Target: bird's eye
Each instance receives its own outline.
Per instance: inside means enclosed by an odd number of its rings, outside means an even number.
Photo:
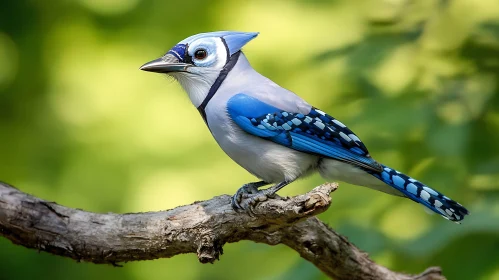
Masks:
[[[194,57],[198,60],[202,60],[206,58],[207,56],[207,51],[204,49],[199,49],[194,53]]]

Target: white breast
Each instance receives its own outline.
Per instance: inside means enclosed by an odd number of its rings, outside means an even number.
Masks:
[[[287,180],[292,181],[314,170],[319,157],[299,152],[272,142],[249,134],[243,131],[226,115],[225,110],[219,110],[214,113],[213,112],[207,113],[209,126],[215,139],[227,155],[233,159],[238,164],[257,177],[267,182],[275,183]]]

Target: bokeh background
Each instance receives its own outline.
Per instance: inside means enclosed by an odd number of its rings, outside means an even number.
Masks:
[[[232,195],[242,184],[255,179],[234,163],[219,149],[197,112],[179,86],[164,76],[138,71],[140,65],[161,55],[180,40],[195,33],[219,30],[260,31],[260,36],[244,48],[247,56],[258,71],[344,122],[362,138],[375,158],[417,178],[467,206],[472,213],[461,226],[424,212],[421,206],[408,200],[345,184],[334,194],[332,207],[319,218],[346,236],[375,260],[393,270],[418,273],[430,266],[441,266],[449,279],[499,279],[499,0],[464,0],[448,1],[426,0],[205,1],[115,0],[17,0],[1,2],[0,11],[0,179],[36,196],[68,206],[99,212],[128,212],[162,210],[227,193]],[[226,245],[220,261],[213,265],[200,265],[193,254],[166,259],[128,263],[122,268],[82,263],[19,247],[0,237],[0,279],[119,279],[132,280],[181,279],[326,279],[323,274],[285,246],[270,246],[248,242]],[[313,176],[286,187],[280,195],[303,193],[324,181],[319,176]]]

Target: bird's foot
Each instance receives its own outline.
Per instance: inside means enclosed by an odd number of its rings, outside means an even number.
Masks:
[[[256,193],[250,194],[243,194],[242,198],[242,202],[240,202],[240,209],[246,212],[248,215],[253,217],[255,215],[254,208],[258,203],[265,201],[270,198],[275,198],[276,193],[271,190],[273,188],[269,188],[269,189],[260,190]]]
[[[263,181],[259,182],[249,183],[244,185],[240,188],[237,190],[236,194],[233,195],[231,201],[232,208],[237,211],[237,210],[244,209],[241,204],[242,200],[246,198],[251,195],[256,194],[259,192],[258,188],[262,186],[269,184]]]
[[[282,182],[275,185],[267,189],[262,190],[258,190],[258,187],[265,185],[264,182],[257,182],[262,185],[255,185],[256,183],[247,184],[241,187],[232,198],[232,205],[233,209],[237,211],[242,210],[246,212],[249,216],[254,216],[254,207],[260,202],[265,201],[270,198],[275,198],[276,192],[289,183],[290,182]]]

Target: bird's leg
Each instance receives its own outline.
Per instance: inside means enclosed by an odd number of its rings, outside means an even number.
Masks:
[[[259,193],[258,192],[258,188],[269,184],[269,183],[264,181],[260,181],[258,182],[254,182],[245,184],[237,190],[236,194],[233,195],[231,201],[232,206],[234,210],[243,209],[240,204],[244,197],[245,198],[249,196],[247,195]]]
[[[284,181],[279,183],[278,183],[271,187],[263,190],[258,190],[255,188],[257,192],[245,192],[241,197],[243,201],[241,203],[240,199],[237,204],[238,208],[233,208],[236,210],[241,209],[245,210],[250,216],[254,215],[253,207],[259,202],[263,202],[269,198],[273,198],[276,192],[292,182],[293,181]],[[235,197],[242,188],[234,195]],[[234,196],[233,200],[234,202]],[[262,186],[264,185],[259,185]],[[234,203],[233,206],[234,207]]]

